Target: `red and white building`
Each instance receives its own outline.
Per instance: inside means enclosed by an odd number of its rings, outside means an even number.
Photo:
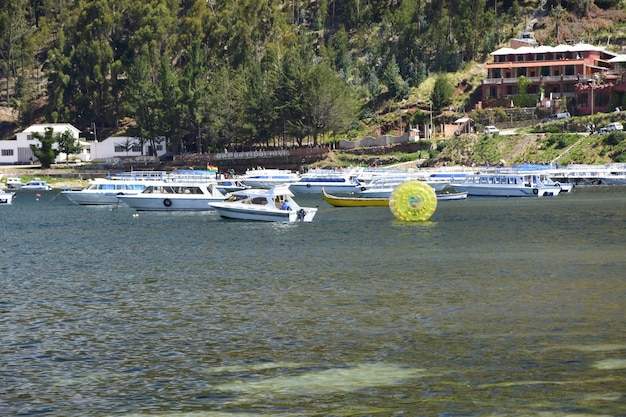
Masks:
[[[575,115],[581,115],[615,110],[609,109],[610,93],[614,90],[622,93],[626,91],[626,55],[621,55],[608,51],[603,48],[587,44],[547,46],[538,46],[533,39],[516,39],[511,41],[511,47],[501,48],[491,53],[493,61],[486,64],[487,76],[482,83],[482,107],[511,107],[512,98],[518,93],[518,80],[522,75],[531,81],[527,93],[537,95],[541,106],[555,108],[561,111],[566,111],[565,107]]]

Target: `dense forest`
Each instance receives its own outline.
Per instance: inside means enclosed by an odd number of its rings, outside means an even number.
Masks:
[[[33,0],[0,0],[0,105],[18,109],[20,127],[38,121],[67,122],[89,132],[122,132],[152,143],[163,143],[173,152],[203,152],[245,147],[314,144],[358,130],[359,124],[381,108],[403,101],[430,75],[459,71],[468,63],[485,61],[490,53],[523,30],[530,15],[539,10],[553,20],[551,26],[543,25],[545,42],[560,42],[559,24],[569,18],[584,18],[594,10],[621,9],[623,0],[311,0]],[[447,105],[451,91],[443,77],[444,96],[432,101],[436,108]],[[595,33],[585,29],[577,34],[590,39]]]

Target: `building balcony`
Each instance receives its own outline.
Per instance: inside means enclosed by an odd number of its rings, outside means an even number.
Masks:
[[[583,82],[586,78],[579,75],[561,75],[557,76],[549,76],[525,77],[534,84],[545,83],[552,83],[571,82],[573,81],[578,82]],[[517,84],[519,77],[511,77],[509,78],[487,78],[483,80],[483,85],[513,84]]]

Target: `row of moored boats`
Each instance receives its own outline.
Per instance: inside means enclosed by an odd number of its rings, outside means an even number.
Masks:
[[[78,190],[64,190],[60,193],[74,203],[80,205],[127,205],[139,211],[188,211],[215,210],[223,217],[241,219],[280,221],[311,221],[316,214],[317,208],[302,207],[293,199],[296,194],[321,194],[329,204],[340,206],[382,206],[397,186],[406,181],[416,180],[428,184],[436,193],[439,200],[463,199],[470,196],[515,197],[538,197],[557,196],[561,193],[573,191],[574,183],[555,181],[547,170],[514,170],[492,169],[479,172],[460,169],[421,170],[417,172],[380,169],[321,170],[316,168],[304,174],[278,169],[256,169],[247,171],[245,175],[226,178],[219,176],[213,171],[198,171],[190,170],[169,172],[139,171],[115,174],[108,177],[91,180],[86,188]],[[0,204],[10,204],[15,194],[11,190],[0,194]],[[42,190],[50,189],[46,182],[36,179]]]

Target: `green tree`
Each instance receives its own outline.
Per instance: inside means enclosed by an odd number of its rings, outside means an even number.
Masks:
[[[66,162],[68,162],[70,154],[77,154],[82,151],[82,147],[79,142],[77,138],[75,138],[73,134],[70,130],[66,130],[58,136],[57,139],[58,148],[57,149],[58,153],[64,153],[66,157]]]
[[[391,98],[394,99],[401,100],[407,98],[409,93],[409,88],[407,83],[403,80],[394,55],[388,62],[384,70],[382,80],[387,87]]]
[[[6,80],[6,101],[10,101],[10,90],[11,80],[17,75],[18,60],[23,53],[22,48],[26,37],[31,30],[25,17],[27,2],[24,0],[0,0],[0,72]]]
[[[55,134],[53,128],[48,127],[45,130],[43,135],[38,132],[33,133],[33,137],[39,140],[40,146],[32,144],[31,143],[30,148],[33,154],[41,163],[41,168],[46,169],[50,167],[59,153],[58,149],[53,149],[53,145],[58,141],[59,134]]]
[[[167,149],[171,148],[168,143],[173,139],[177,142],[179,138],[184,132],[185,125],[181,122],[181,115],[185,114],[183,110],[182,97],[182,93],[180,87],[180,82],[176,72],[172,65],[170,56],[162,56],[160,60],[158,78],[159,97],[161,97],[161,101],[157,103],[160,109],[153,134],[146,138],[149,144],[149,154],[155,157],[158,146],[164,142]],[[198,152],[202,152],[201,142]]]
[[[517,83],[518,93],[513,98],[513,102],[516,107],[531,107],[535,105],[537,100],[535,95],[528,94],[528,88],[532,83],[528,78],[524,76],[520,76]]]
[[[352,97],[349,87],[343,81],[327,64],[321,64],[312,68],[310,76],[310,87],[308,97],[306,101],[311,123],[311,128],[314,144],[317,144],[319,136],[331,132],[338,132],[345,131],[356,120],[357,106],[356,102]]]
[[[299,146],[301,146],[305,137],[311,133],[311,129],[309,117],[310,115],[307,110],[307,99],[309,95],[310,84],[308,82],[310,69],[314,59],[313,55],[307,47],[305,41],[301,39],[299,45],[291,48],[283,58],[277,88],[277,98],[280,123],[283,127],[284,133],[295,139]]]
[[[161,132],[159,131],[161,118],[163,117],[163,97],[159,82],[158,73],[158,69],[153,68],[149,59],[146,55],[141,55],[136,58],[134,63],[128,70],[128,75],[127,84],[124,92],[126,97],[125,104],[125,108],[128,113],[137,123],[137,127],[131,131],[143,141],[147,139],[161,137]]]
[[[367,84],[369,95],[369,99],[371,103],[372,109],[374,109],[377,101],[382,92],[381,84],[376,74],[376,71],[372,68],[369,74],[369,78]]]
[[[36,92],[33,84],[28,82],[26,75],[22,74],[17,77],[15,88],[15,94],[11,101],[14,107],[18,109],[20,120],[23,124],[27,125],[33,123],[33,113],[35,109],[34,101],[36,97]]]
[[[282,129],[279,130],[276,97],[276,92],[277,74],[273,71],[266,69],[259,63],[251,63],[246,69],[243,77],[238,84],[238,100],[240,101],[242,130],[244,134],[252,143],[269,145],[273,137],[282,133]]]
[[[208,96],[209,92],[208,79],[207,56],[206,52],[198,40],[193,40],[185,56],[188,62],[185,66],[179,82],[181,95],[181,103],[183,119],[183,125],[188,136],[196,139],[196,147],[198,152],[202,154],[203,148],[203,130],[206,130],[205,126],[207,119],[207,113],[210,111],[208,107]],[[191,144],[188,144],[187,148],[191,150]],[[173,102],[171,106],[177,106]]]
[[[433,105],[433,110],[437,111],[446,106],[450,104],[454,88],[445,73],[440,73],[437,77],[432,91],[430,97],[431,101]]]

